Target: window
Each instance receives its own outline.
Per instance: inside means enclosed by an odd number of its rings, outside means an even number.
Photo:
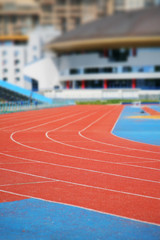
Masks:
[[[17,21],[17,16],[12,16],[11,19],[11,21],[14,25]]]
[[[132,70],[132,68],[128,66],[124,66],[126,67],[123,67],[123,71],[124,73],[129,72],[133,71]]]
[[[3,56],[6,56],[7,55],[7,51],[5,49],[2,53]]]
[[[103,70],[100,72],[105,73],[112,73],[112,68],[111,67],[108,67],[100,69]]]
[[[70,69],[70,73],[71,75],[74,74],[78,74],[79,72],[79,70],[77,69]]]
[[[86,68],[84,71],[84,73],[91,74],[99,73],[99,68]]]
[[[20,81],[20,78],[18,77],[15,78],[16,81]]]
[[[80,25],[81,21],[79,17],[75,17],[77,18],[74,18],[74,21],[76,26]]]
[[[64,18],[61,18],[61,28],[63,32],[64,30],[64,33],[67,29],[67,22],[66,18],[62,17]]]
[[[6,60],[7,59],[3,60],[3,65],[5,65],[9,62]]]
[[[124,4],[124,0],[115,0],[115,6],[117,7],[125,5]]]
[[[42,10],[45,12],[52,12],[52,5],[48,4],[44,4],[43,6],[42,4]]]
[[[20,69],[15,69],[15,72],[18,73],[20,72]]]
[[[32,48],[33,50],[37,50],[37,46],[33,46]]]
[[[155,72],[160,72],[160,66],[155,66]]]
[[[16,65],[20,63],[20,60],[17,59],[14,61],[15,65]]]
[[[67,0],[57,0],[57,4],[60,5],[65,5],[66,1]]]
[[[80,0],[70,0],[70,3],[74,5],[74,4],[77,5],[81,4],[83,2]]]
[[[19,51],[17,49],[14,53],[14,56],[18,56],[19,55]]]
[[[4,81],[8,81],[8,78],[4,77],[3,80]]]
[[[33,58],[34,62],[35,61],[38,59],[37,56],[34,55]]]
[[[109,55],[109,60],[112,61],[119,62],[123,61],[127,61],[127,60],[129,56],[129,50],[127,49],[121,48],[123,49],[114,49],[110,50]]]
[[[8,69],[3,69],[3,72],[6,73],[8,72]]]

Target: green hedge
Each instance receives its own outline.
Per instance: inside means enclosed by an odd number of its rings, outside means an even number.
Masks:
[[[113,99],[111,100],[97,100],[81,101],[76,101],[76,104],[79,105],[99,105],[114,104],[129,103],[137,102],[139,100],[132,100],[128,99],[124,100],[125,99],[121,100],[123,99]],[[141,103],[159,103],[159,101],[157,100],[148,99],[146,100],[140,100]]]

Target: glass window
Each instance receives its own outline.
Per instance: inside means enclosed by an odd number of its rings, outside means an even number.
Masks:
[[[155,66],[155,72],[160,72],[160,66]]]
[[[43,6],[42,4],[42,10],[45,12],[52,12],[52,5],[48,4],[44,4]]]
[[[70,0],[70,3],[74,5],[74,4],[77,5],[82,3],[82,0]]]
[[[37,56],[33,56],[33,59],[34,61],[38,59]]]
[[[14,61],[15,65],[16,65],[20,63],[20,60],[17,59]]]
[[[4,77],[3,80],[4,81],[8,81],[8,78]]]
[[[19,55],[19,51],[17,49],[14,53],[15,56],[18,56]]]
[[[60,5],[65,5],[66,1],[67,0],[57,0],[57,4]]]
[[[34,45],[32,48],[33,50],[37,50],[37,46]]]
[[[109,60],[112,61],[119,62],[123,61],[127,61],[127,60],[129,56],[129,50],[127,49],[121,48],[123,49],[114,49],[110,50],[109,55]]]
[[[102,68],[101,71],[103,73],[112,73],[112,68],[110,67],[104,67],[106,68]]]
[[[99,71],[100,73],[99,68],[86,68],[84,71],[84,73],[91,74],[99,73]]]
[[[6,73],[8,72],[8,69],[3,69],[3,72]]]
[[[18,77],[16,77],[16,81],[20,81],[20,78]]]
[[[78,74],[79,72],[79,70],[77,69],[70,69],[70,74]]]
[[[123,72],[131,72],[132,70],[133,69],[129,66],[125,66],[124,68],[123,66]]]
[[[5,65],[9,62],[6,60],[7,59],[3,60],[3,65]]]
[[[123,6],[124,2],[124,0],[115,0],[115,6]]]
[[[7,51],[5,49],[2,53],[3,56],[6,56],[7,55]]]
[[[15,69],[15,72],[18,73],[20,72],[20,69]]]

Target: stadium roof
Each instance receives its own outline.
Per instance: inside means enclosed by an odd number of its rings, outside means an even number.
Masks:
[[[25,35],[1,35],[0,37],[0,41],[28,41],[29,37]]]
[[[160,6],[155,7],[136,11],[132,11],[125,13],[116,13],[115,15],[103,18],[81,26],[74,30],[66,33],[62,35],[53,41],[48,47],[58,52],[62,52],[76,50],[98,49],[108,47],[121,47],[148,46],[160,46]]]

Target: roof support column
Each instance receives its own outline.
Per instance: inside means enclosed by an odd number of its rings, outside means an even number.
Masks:
[[[85,89],[85,80],[82,80],[81,85],[81,89]]]
[[[66,84],[66,89],[70,89],[70,81],[67,81]]]
[[[103,82],[103,88],[106,89],[108,88],[108,82],[106,78]]]
[[[132,56],[136,56],[137,54],[137,50],[138,49],[134,48],[132,50]]]
[[[136,88],[136,79],[132,79],[132,87],[133,89]]]

